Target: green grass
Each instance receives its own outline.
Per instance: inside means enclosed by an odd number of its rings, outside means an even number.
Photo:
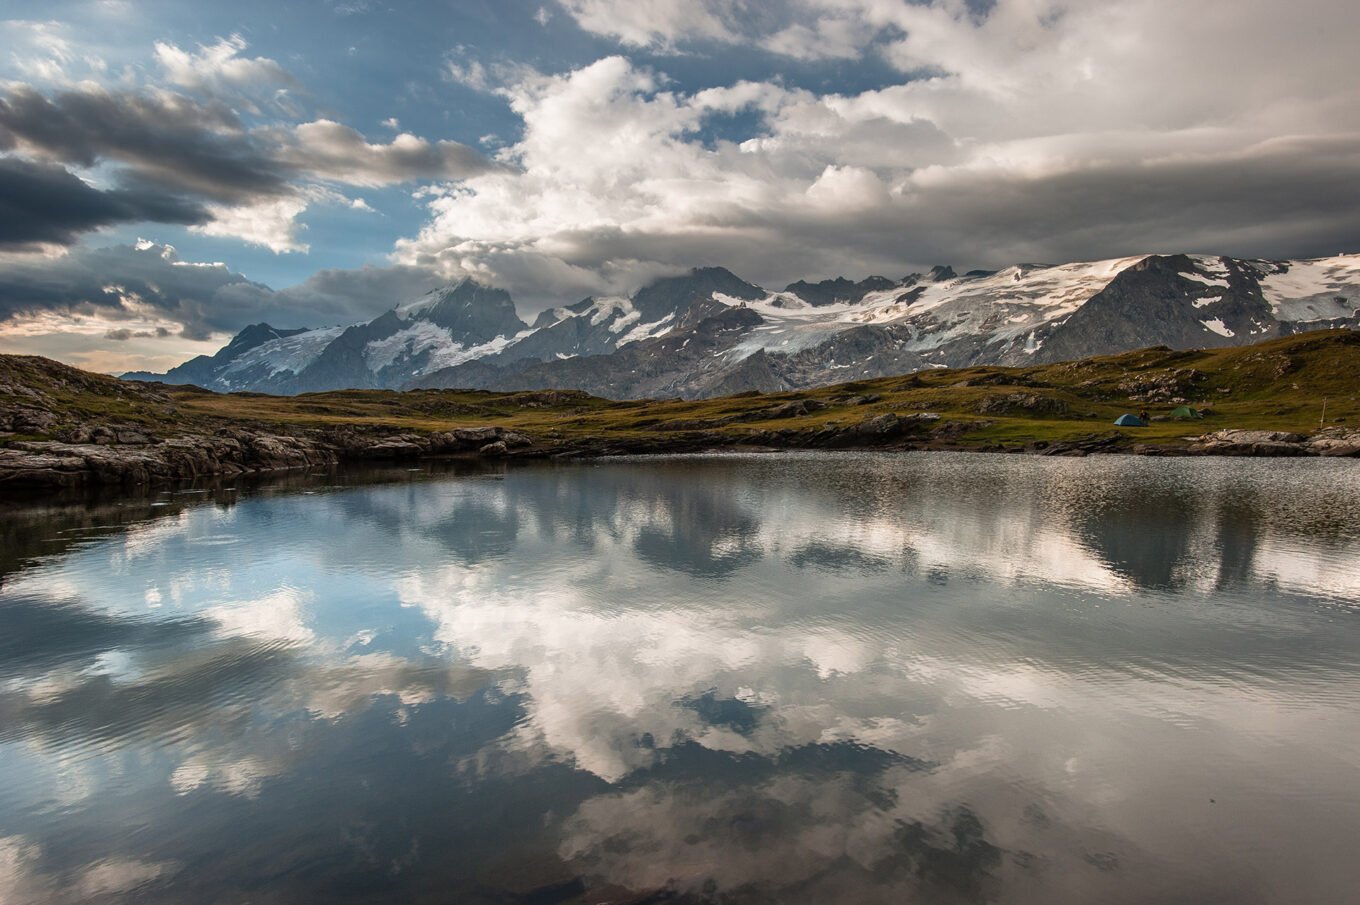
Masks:
[[[298,428],[365,426],[387,430],[429,431],[494,424],[521,431],[541,440],[660,438],[702,430],[735,443],[756,431],[847,426],[881,413],[935,412],[945,421],[964,422],[974,427],[957,438],[957,446],[1011,447],[1117,433],[1142,443],[1164,444],[1225,427],[1311,432],[1319,427],[1323,399],[1327,399],[1327,423],[1360,425],[1360,332],[1320,331],[1239,348],[1189,352],[1156,348],[1071,362],[1020,368],[979,367],[937,370],[795,392],[741,395],[707,400],[609,401],[573,391],[502,393],[462,390],[349,390],[279,398],[256,393],[218,394],[191,387],[147,387],[85,373],[41,359],[0,356],[0,411],[12,404],[34,406],[34,400],[12,392],[18,384],[36,389],[66,423],[137,423],[163,435],[242,422]],[[1123,412],[1146,410],[1156,418],[1174,409],[1180,397],[1193,407],[1212,407],[1212,414],[1199,422],[1156,421],[1147,428],[1115,428],[1112,423]],[[801,398],[827,405],[803,416],[716,424],[723,418],[746,416]],[[1176,387],[1163,402],[1136,397],[1137,392],[1158,382],[1172,382]],[[1037,400],[1037,407],[999,407],[995,400],[1019,394]],[[846,405],[845,396],[880,396],[869,404]]]

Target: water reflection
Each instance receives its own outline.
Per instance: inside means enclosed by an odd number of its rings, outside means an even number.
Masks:
[[[1334,902],[1350,894],[1348,842],[1360,828],[1360,633],[1358,629],[1360,472],[1348,463],[1018,459],[976,456],[840,454],[629,461],[455,474],[341,475],[154,498],[16,506],[0,514],[0,776],[0,897],[23,901],[566,901]]]

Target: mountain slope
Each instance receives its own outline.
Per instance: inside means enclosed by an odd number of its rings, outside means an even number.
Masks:
[[[233,364],[243,359],[248,353],[259,349],[269,343],[312,332],[305,328],[285,329],[275,328],[266,323],[247,326],[225,346],[212,356],[199,355],[163,374],[152,374],[148,372],[134,372],[122,375],[125,379],[152,380],[174,385],[203,384],[213,381]]]
[[[750,393],[703,400],[612,401],[577,392],[547,391],[508,393],[461,390],[380,391],[348,390],[299,397],[212,393],[194,387],[141,384],[83,372],[46,359],[0,355],[0,488],[144,482],[244,471],[329,466],[340,461],[409,459],[423,455],[570,456],[744,448],[850,448],[1002,450],[1074,455],[1096,452],[1202,453],[1360,457],[1360,398],[1353,375],[1360,369],[1360,331],[1322,330],[1241,347],[1188,351],[1155,348],[1047,365],[942,369],[779,394]],[[1143,409],[1153,416],[1148,427],[1116,428],[1112,423],[1121,413]]]
[[[529,325],[520,320],[508,293],[467,280],[390,311],[365,325],[309,331],[274,331],[266,325],[251,326],[215,356],[196,359],[164,375],[127,375],[229,391],[245,389],[284,394],[343,388],[465,388],[511,390],[551,387],[577,389],[612,398],[667,396],[694,398],[749,390],[782,391],[941,367],[1038,364],[1157,345],[1183,349],[1234,346],[1322,327],[1360,326],[1360,255],[1301,261],[1260,261],[1193,255],[1152,255],[1056,266],[1029,264],[959,275],[946,266],[895,281],[882,277],[792,283],[782,292],[768,292],[721,268],[704,268],[654,282],[630,297],[599,297],[544,311]]]

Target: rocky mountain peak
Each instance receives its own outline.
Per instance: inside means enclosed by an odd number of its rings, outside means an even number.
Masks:
[[[451,286],[433,291],[421,305],[412,311],[413,319],[431,322],[448,330],[453,337],[460,341],[485,342],[497,336],[511,336],[525,329],[527,325],[519,318],[512,297],[504,290],[486,286],[468,277]]]
[[[839,380],[978,363],[1024,365],[1160,345],[1179,349],[1228,346],[1319,327],[1360,327],[1360,255],[1296,261],[1257,261],[1194,254],[1141,256],[1053,265],[1023,264],[958,276],[946,265],[896,281],[880,277],[800,281],[776,298],[721,267],[705,267],[654,281],[630,298],[594,297],[545,311],[526,329],[507,292],[469,279],[447,285],[367,323],[299,332],[252,324],[216,356],[196,358],[165,375],[133,375],[218,389],[292,393],[331,388],[437,386],[506,389],[573,387],[608,396],[683,395],[806,387]]]
[[[880,291],[894,288],[899,284],[885,277],[874,275],[856,283],[842,276],[813,283],[801,280],[788,285],[784,291],[797,296],[812,306],[822,306],[841,303],[858,303],[870,292]]]
[[[659,279],[639,290],[632,302],[645,321],[653,321],[670,314],[683,315],[693,303],[710,300],[715,292],[746,301],[754,301],[765,297],[767,293],[759,287],[744,281],[724,267],[694,268],[687,274]]]
[[[295,335],[306,331],[307,328],[285,329],[275,328],[264,322],[249,325],[236,334],[218,354],[229,353],[229,357],[249,350],[269,341]]]

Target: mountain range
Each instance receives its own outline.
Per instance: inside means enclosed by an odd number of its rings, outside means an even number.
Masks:
[[[1177,349],[1233,346],[1325,327],[1360,327],[1360,255],[1276,262],[1178,253],[1059,265],[1021,264],[998,271],[955,272],[946,266],[896,279],[798,281],[777,292],[760,288],[717,266],[655,281],[630,297],[593,297],[542,312],[526,324],[508,293],[467,279],[398,305],[368,323],[315,329],[278,329],[262,323],[245,328],[214,355],[197,357],[162,374],[134,372],[122,376],[229,392],[252,391],[286,395],[345,388],[579,389],[608,398],[706,397],[749,391],[776,392],[939,367],[1039,364],[1162,345]]]

